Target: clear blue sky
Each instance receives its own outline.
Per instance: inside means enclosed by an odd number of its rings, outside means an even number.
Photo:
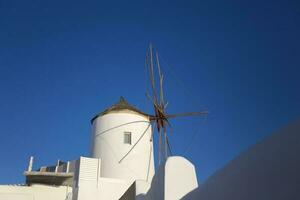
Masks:
[[[122,94],[131,103],[146,112],[151,112],[151,107],[145,96],[146,87],[145,82],[144,59],[147,46],[151,40],[162,56],[162,65],[166,79],[166,98],[169,102],[167,112],[197,111],[206,108],[211,112],[206,120],[202,118],[185,118],[173,120],[174,132],[170,137],[174,154],[187,156],[195,165],[201,182],[240,153],[272,132],[300,116],[300,95],[299,91],[300,59],[300,4],[298,0],[290,1],[171,1],[92,1],[23,1],[10,0],[0,2],[0,183],[17,183],[25,181],[22,174],[26,168],[30,154],[35,156],[35,167],[56,163],[56,159],[69,160],[75,159],[82,155],[89,156],[91,132],[90,119],[96,114],[117,101]]]

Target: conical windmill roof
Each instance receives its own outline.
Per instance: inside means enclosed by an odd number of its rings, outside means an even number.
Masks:
[[[102,116],[111,112],[115,112],[123,110],[129,110],[140,114],[145,116],[149,116],[149,115],[141,111],[127,102],[124,97],[121,96],[119,102],[118,102],[114,104],[110,107],[99,113],[94,117],[91,119],[91,123],[93,123],[93,122],[97,117]]]

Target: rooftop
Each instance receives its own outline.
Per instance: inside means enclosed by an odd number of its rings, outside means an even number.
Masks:
[[[141,111],[135,107],[131,105],[126,101],[124,97],[121,96],[119,102],[118,102],[114,104],[113,105],[102,112],[99,113],[91,119],[91,123],[93,123],[93,122],[97,117],[102,116],[111,112],[115,111],[128,110],[133,111],[137,113],[141,114],[145,116],[149,116],[149,115]]]

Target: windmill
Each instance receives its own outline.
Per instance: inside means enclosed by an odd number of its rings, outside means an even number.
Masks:
[[[152,123],[156,125],[156,130],[158,134],[158,157],[159,165],[163,158],[165,160],[171,153],[172,155],[170,144],[168,138],[168,129],[171,129],[172,127],[169,121],[169,119],[178,117],[189,116],[207,115],[208,113],[207,111],[170,114],[166,113],[166,108],[169,103],[165,103],[163,86],[163,82],[164,76],[163,76],[160,64],[158,52],[154,50],[151,44],[150,44],[146,54],[145,63],[145,68],[148,73],[151,84],[152,96],[147,92],[146,93],[147,98],[150,100],[153,105],[154,110],[154,114],[149,116]],[[157,69],[159,81],[159,89],[156,88],[157,85],[155,81],[155,69]],[[153,138],[153,134],[152,136],[151,140]]]

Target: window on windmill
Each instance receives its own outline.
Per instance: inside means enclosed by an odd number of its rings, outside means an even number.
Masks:
[[[131,144],[131,132],[124,132],[124,143],[127,144]]]

